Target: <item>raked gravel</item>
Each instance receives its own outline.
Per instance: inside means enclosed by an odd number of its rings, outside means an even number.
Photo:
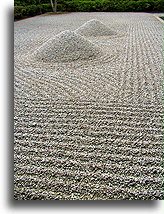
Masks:
[[[162,54],[163,48],[163,25],[150,13],[71,13],[61,15],[39,16],[19,21],[14,23],[15,34],[14,55],[15,64],[14,79],[14,174],[14,199],[19,200],[132,200],[138,199],[145,200],[163,199],[163,107],[162,103],[163,89],[163,58]],[[87,27],[90,20],[98,20],[96,34],[88,35],[91,28],[84,28],[88,32],[87,36],[78,34],[76,29]],[[106,29],[110,29],[116,34],[110,35],[100,35],[98,30],[101,22]]]

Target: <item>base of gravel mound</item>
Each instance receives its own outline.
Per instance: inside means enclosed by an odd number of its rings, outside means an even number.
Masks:
[[[89,21],[88,21],[81,26],[77,29],[74,31],[77,33],[84,36],[107,36],[117,34],[101,22],[99,20],[93,19]]]
[[[53,38],[49,40],[45,43],[38,49],[35,51],[34,56],[35,59],[40,61],[47,62],[66,62],[78,60],[83,60],[91,58],[94,58],[100,54],[100,49],[92,43],[80,35],[79,35],[72,31],[67,30],[60,33]]]

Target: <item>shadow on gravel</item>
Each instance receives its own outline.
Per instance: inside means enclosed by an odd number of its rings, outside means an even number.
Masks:
[[[16,201],[12,200],[9,205],[12,209],[12,207],[19,208],[27,208],[29,207],[34,209],[43,208],[61,208],[61,206],[64,208],[68,209],[71,208],[82,208],[86,209],[99,208],[103,209],[106,208],[118,208],[118,207],[122,209],[127,208],[132,208],[144,210],[156,208],[158,205],[158,201],[142,201],[138,200],[134,201],[110,201],[57,201],[59,202],[51,201]]]
[[[7,110],[6,108],[8,118],[7,123],[7,134],[6,132],[7,138],[7,142],[6,142],[8,146],[7,151],[8,153],[6,158],[7,162],[8,172],[8,178],[7,183],[9,188],[8,191],[8,198],[12,199],[13,197],[13,181],[14,173],[13,175],[14,165],[14,152],[13,154],[14,140],[14,23],[13,25],[14,19],[14,12],[12,7],[8,8],[7,15],[8,18],[6,22],[7,23],[6,30],[7,35],[6,36],[7,46],[4,54],[6,54],[6,63],[5,61],[6,66],[6,70],[2,72],[7,72],[6,77],[6,86],[7,84],[6,90],[4,93],[6,94]]]

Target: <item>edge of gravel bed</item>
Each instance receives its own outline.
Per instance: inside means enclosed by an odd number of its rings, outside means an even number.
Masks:
[[[56,12],[48,12],[40,15],[43,16],[56,15],[60,15],[65,14],[76,13],[74,12],[66,12],[68,11],[64,12],[59,12],[61,11],[54,13]]]
[[[34,16],[24,18],[15,20],[13,21],[16,22],[28,19],[40,16],[42,17],[43,16],[56,15],[60,15],[65,14],[76,13],[74,12],[55,12],[57,13],[51,12],[47,12],[49,13],[45,13]]]
[[[159,21],[163,23],[164,23],[164,20],[162,19],[158,16],[154,16],[156,15],[153,16]]]

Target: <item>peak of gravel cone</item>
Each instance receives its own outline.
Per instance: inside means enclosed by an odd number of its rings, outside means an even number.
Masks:
[[[101,22],[99,20],[93,19],[92,20],[88,21],[81,26],[77,29],[74,31],[77,33],[84,36],[106,36],[113,35],[116,33],[113,31]]]
[[[91,58],[95,58],[100,52],[100,49],[92,43],[80,35],[72,31],[67,30],[58,34],[53,38],[49,40],[40,47],[34,54],[37,60],[40,60],[46,62],[64,62],[78,60],[83,60]]]

